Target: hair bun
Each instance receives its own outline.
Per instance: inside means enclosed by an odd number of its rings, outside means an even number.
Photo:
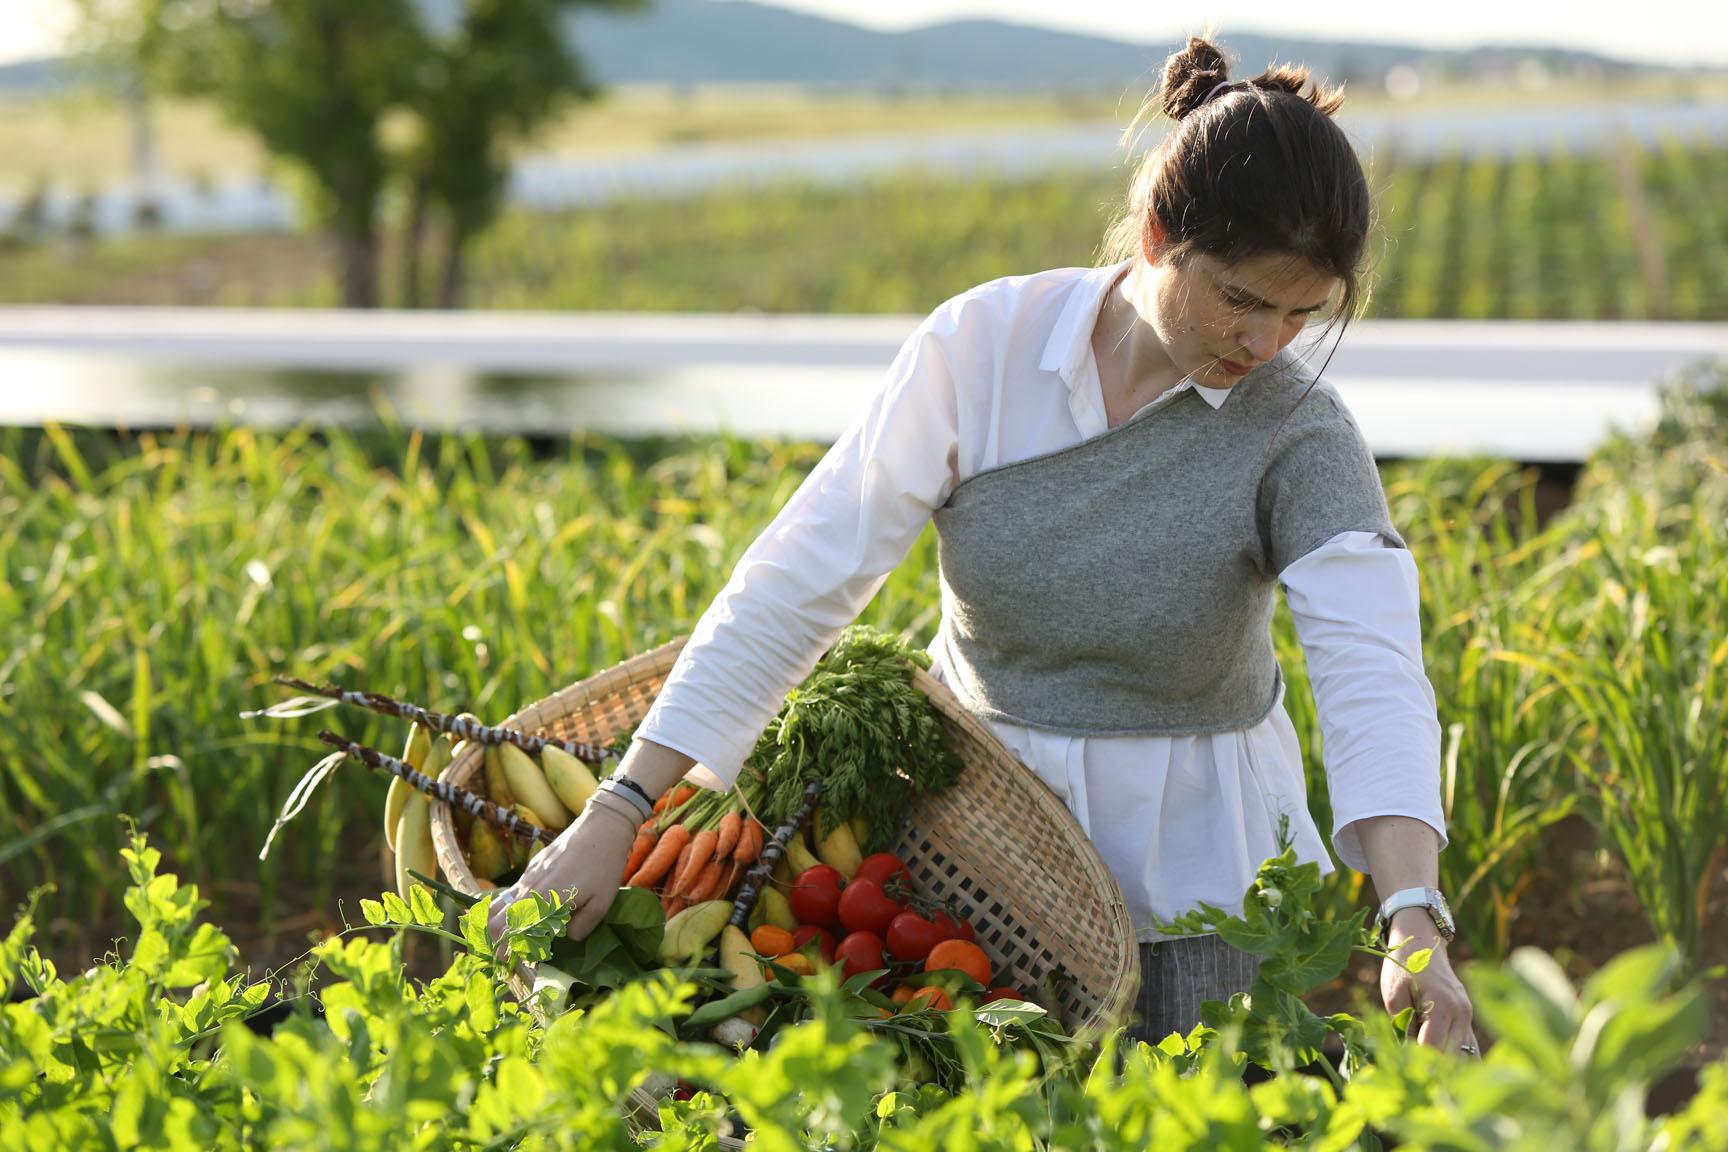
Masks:
[[[1163,110],[1171,119],[1180,121],[1203,105],[1208,95],[1219,84],[1228,81],[1228,65],[1220,49],[1202,37],[1190,36],[1184,48],[1170,55],[1163,66],[1159,98]]]

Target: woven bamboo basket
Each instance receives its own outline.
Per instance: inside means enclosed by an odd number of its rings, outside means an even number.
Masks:
[[[1018,986],[1058,1013],[1071,1034],[1092,1039],[1128,1019],[1139,981],[1137,942],[1119,887],[1076,820],[1059,799],[935,678],[919,669],[914,682],[933,702],[965,769],[954,787],[912,799],[891,850],[903,858],[920,890],[938,898],[954,896],[1003,983]],[[680,638],[570,686],[512,715],[503,725],[526,732],[606,744],[640,723],[670,672],[685,639]],[[453,887],[470,894],[480,891],[458,841],[451,807],[434,800],[430,819],[438,863]],[[476,791],[484,791],[482,749],[469,746],[447,766],[440,778]],[[638,1091],[630,1106],[638,1119],[651,1124],[657,1113],[654,1098]],[[517,995],[526,1000],[528,988],[512,980]]]

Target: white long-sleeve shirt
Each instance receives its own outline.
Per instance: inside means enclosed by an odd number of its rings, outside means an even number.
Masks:
[[[1105,296],[1129,265],[1092,269],[1061,269],[987,282],[945,303],[921,324],[894,359],[884,385],[749,549],[700,621],[637,734],[696,759],[695,779],[714,787],[731,786],[764,726],[838,633],[860,613],[957,483],[981,471],[1073,446],[1108,430],[1091,334]],[[1119,882],[1141,941],[1167,938],[1154,927],[1204,901],[1235,912],[1261,861],[1275,853],[1279,812],[1289,812],[1298,858],[1334,871],[1307,806],[1299,739],[1285,709],[1276,705],[1264,721],[1249,729],[1183,737],[1075,737],[991,720],[988,726],[1071,810]],[[1411,554],[1373,532],[1342,532],[1279,573],[1308,667],[1320,719],[1337,857],[1357,871],[1369,868],[1353,823],[1381,814],[1420,818],[1447,841],[1440,795],[1440,734],[1434,693],[1422,666],[1418,576]],[[1133,419],[1192,387],[1216,411],[1232,392],[1188,381],[1162,394]],[[938,644],[932,642],[933,674],[942,677]]]

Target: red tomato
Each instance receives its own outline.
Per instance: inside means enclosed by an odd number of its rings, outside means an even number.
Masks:
[[[888,928],[886,939],[889,955],[896,961],[922,963],[934,946],[947,937],[938,925],[913,911],[904,911],[894,918]]]
[[[798,922],[826,927],[837,923],[837,914],[843,880],[838,870],[826,865],[816,865],[797,875],[789,894],[792,911]]]
[[[1015,988],[1007,986],[1003,986],[989,989],[982,998],[981,1003],[986,1004],[999,1000],[1011,1000],[1026,1001],[1026,997]]]
[[[900,883],[910,889],[913,884],[909,870],[899,857],[891,853],[884,852],[874,854],[863,859],[853,877],[853,882],[863,879],[869,879],[880,885],[886,890],[889,886],[891,878],[898,877]]]
[[[946,909],[939,909],[932,918],[933,923],[942,931],[944,939],[957,939],[975,943],[975,930],[970,921],[953,917]]]
[[[843,928],[850,933],[865,931],[881,936],[886,933],[892,921],[902,910],[902,905],[888,897],[876,881],[854,877],[839,894],[838,913]]]
[[[824,962],[833,963],[837,946],[835,936],[825,928],[812,925],[801,925],[793,931],[795,950],[801,951],[813,939],[818,940],[818,950]]]
[[[843,978],[849,979],[856,974],[886,968],[883,955],[883,942],[880,936],[871,931],[855,931],[842,938],[836,951],[836,959],[842,966]],[[885,974],[877,983],[886,982]]]

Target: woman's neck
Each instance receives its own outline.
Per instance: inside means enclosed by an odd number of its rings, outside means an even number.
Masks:
[[[1182,381],[1182,375],[1152,325],[1146,320],[1137,301],[1145,298],[1150,286],[1146,284],[1141,263],[1136,261],[1124,276],[1107,290],[1091,339],[1107,413],[1125,412],[1124,418]]]

